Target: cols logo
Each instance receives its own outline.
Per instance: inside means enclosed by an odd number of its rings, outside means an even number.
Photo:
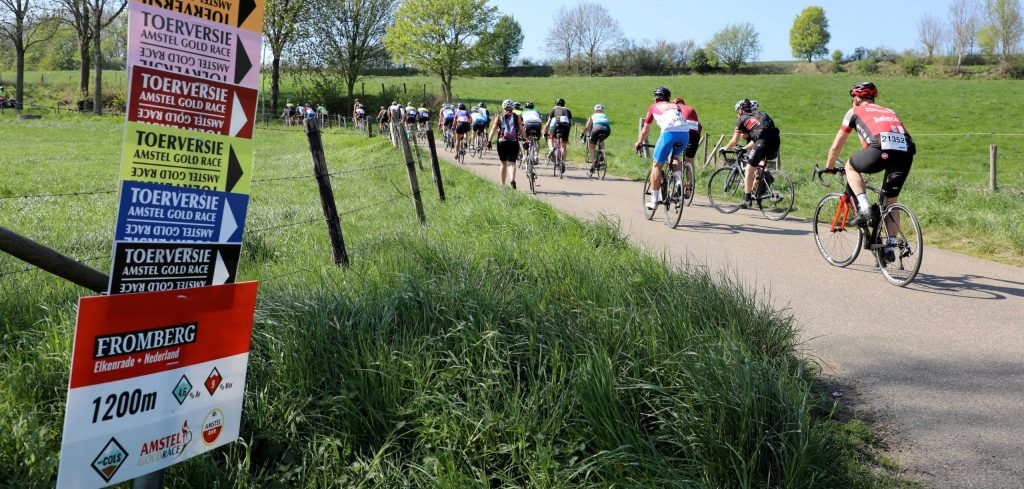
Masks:
[[[217,442],[222,433],[224,426],[224,414],[220,409],[216,408],[207,414],[203,422],[202,429],[202,436],[203,442],[207,445],[212,445]]]
[[[91,464],[91,466],[100,476],[106,482],[110,482],[119,469],[127,458],[128,454],[116,439],[112,437],[103,448]]]
[[[144,443],[140,451],[138,465],[141,466],[160,461],[169,458],[177,458],[181,456],[193,438],[193,434],[188,425],[188,421],[186,420],[180,430],[176,432],[148,442]]]

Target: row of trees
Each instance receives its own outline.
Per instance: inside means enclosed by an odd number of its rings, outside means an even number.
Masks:
[[[944,45],[948,47],[948,51],[957,57],[957,69],[959,70],[964,56],[972,53],[976,45],[983,54],[998,57],[1005,67],[1013,56],[1018,54],[1024,31],[1020,0],[984,0],[983,4],[975,0],[953,0],[948,9],[948,24],[935,14],[927,13],[917,23],[918,39],[923,55],[929,59],[940,53]]]
[[[53,39],[62,26],[69,26],[74,30],[78,44],[80,78],[79,89],[83,96],[89,94],[90,66],[94,66],[93,107],[98,113],[102,108],[102,82],[103,60],[102,42],[104,30],[120,17],[127,4],[127,0],[0,0],[0,36],[15,54],[15,97],[19,100],[24,100],[24,76],[26,55],[29,50]]]

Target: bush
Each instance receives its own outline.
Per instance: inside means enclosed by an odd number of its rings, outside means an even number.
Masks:
[[[899,63],[904,73],[909,76],[917,76],[921,74],[926,67],[926,64],[918,58],[913,57],[909,57],[904,59]]]
[[[877,74],[879,70],[878,61],[874,57],[853,62],[851,68],[851,72],[862,75],[870,75]]]
[[[1009,78],[1019,80],[1024,79],[1024,60],[1017,60],[1010,63],[1005,69],[1005,73]]]

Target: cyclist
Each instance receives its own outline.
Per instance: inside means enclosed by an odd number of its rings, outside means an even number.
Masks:
[[[752,102],[748,99],[744,99],[737,102],[734,107],[738,116],[734,133],[730,140],[721,151],[728,151],[737,145],[741,136],[750,142],[743,148],[750,151],[745,172],[744,195],[740,205],[743,210],[751,207],[752,191],[755,169],[759,166],[763,168],[765,160],[777,158],[780,146],[779,130],[770,116],[766,113],[754,108]]]
[[[523,112],[522,105],[520,102],[514,102],[513,110],[512,112],[522,117]]]
[[[702,131],[702,126],[699,121],[699,118],[694,108],[687,105],[682,97],[676,97],[673,101],[680,106],[685,120],[695,122],[697,126],[697,130],[691,130],[688,144],[684,152],[684,161],[692,165],[701,139]],[[756,101],[751,102],[756,104]]]
[[[866,193],[866,187],[862,173],[874,174],[885,170],[882,188],[885,196],[885,206],[896,203],[911,168],[916,149],[916,145],[900,119],[891,109],[877,105],[875,101],[879,91],[872,82],[862,82],[853,86],[849,92],[852,99],[852,108],[846,113],[841,126],[828,152],[826,168],[832,170],[851,132],[856,130],[861,142],[862,149],[850,157],[845,169],[848,185],[856,197],[859,211],[850,224],[859,225],[866,224],[877,217],[878,208],[870,205]],[[887,259],[894,260],[892,248],[886,248]]]
[[[609,136],[611,131],[609,118],[604,113],[604,106],[598,103],[594,108],[594,113],[587,119],[584,134],[590,134],[588,147],[587,160],[588,165],[596,160],[595,148],[599,145],[604,150],[604,141]]]
[[[418,112],[416,108],[410,100],[404,109],[404,120],[406,124],[407,130],[411,130],[415,127],[417,120],[418,116]]]
[[[5,86],[1,85],[0,86],[0,101],[6,101],[6,99],[10,97],[9,96],[5,90]]]
[[[478,138],[482,141],[485,136],[485,133],[487,129],[488,120],[484,113],[480,107],[474,107],[474,108],[471,114],[472,122],[472,131],[471,145],[475,145]]]
[[[359,99],[354,100],[352,116],[353,120],[360,120],[360,113],[365,119],[365,110],[363,109],[363,105]]]
[[[525,105],[525,109],[522,113],[522,118],[525,131],[524,133],[527,140],[524,143],[524,150],[529,150],[530,139],[528,138],[535,136],[539,139],[541,135],[541,128],[543,123],[541,114],[536,110],[532,102],[527,102]]]
[[[485,126],[489,124],[491,120],[490,117],[489,111],[485,102],[480,102],[477,107],[480,113],[484,116],[485,122]]]
[[[565,107],[565,101],[562,97],[555,101],[555,106],[548,117],[551,137],[552,146],[556,151],[560,149],[562,161],[566,160],[566,148],[571,129],[572,115],[571,111]]]
[[[420,129],[425,130],[429,127],[430,113],[429,109],[427,109],[425,102],[422,102],[417,110],[418,114],[417,119],[419,123]]]
[[[454,107],[450,104],[442,104],[439,111],[438,126],[443,134],[446,132],[453,130],[453,125],[455,117],[455,112]]]
[[[678,144],[685,147],[689,141],[689,133],[697,126],[695,122],[684,119],[682,109],[679,104],[670,102],[671,94],[669,89],[663,86],[656,88],[653,92],[654,102],[649,108],[638,138],[635,147],[639,151],[647,137],[653,122],[657,123],[661,131],[652,156],[653,162],[650,181],[652,192],[651,201],[646,204],[648,209],[655,209],[661,200],[661,192],[662,176],[659,170],[661,166],[669,162],[674,151],[674,146]],[[673,167],[677,180],[682,182],[682,167]]]
[[[387,126],[390,120],[390,115],[386,107],[381,106],[377,115],[377,119],[379,123],[379,129],[382,134],[387,131]]]
[[[515,164],[518,159],[520,149],[519,142],[525,133],[521,117],[513,112],[514,104],[511,100],[505,99],[502,104],[504,112],[496,117],[487,138],[489,145],[493,139],[495,134],[498,134],[497,149],[498,157],[501,163],[501,179],[503,186],[506,181],[506,174],[510,172],[510,185],[514,190],[516,186],[515,178],[516,172]]]
[[[456,152],[457,155],[461,153],[464,149],[464,135],[470,131],[471,125],[471,117],[464,103],[459,103],[457,111],[455,113]]]

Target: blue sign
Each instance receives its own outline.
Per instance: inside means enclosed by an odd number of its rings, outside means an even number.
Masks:
[[[249,196],[244,194],[238,194],[132,181],[122,181],[122,187],[115,236],[115,241],[132,241],[192,243],[241,243]]]

